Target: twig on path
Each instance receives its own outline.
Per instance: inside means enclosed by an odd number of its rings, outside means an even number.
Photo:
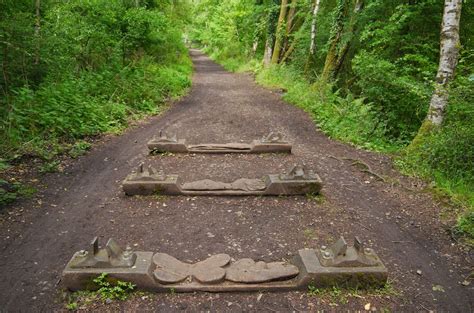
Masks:
[[[347,160],[354,161],[350,164],[353,166],[361,165],[365,167],[365,169],[361,169],[362,172],[365,172],[370,174],[376,177],[380,180],[384,182],[386,182],[385,178],[373,171],[370,166],[366,163],[358,159],[346,158],[342,158],[345,160]]]
[[[359,224],[359,225],[367,230],[372,231],[369,227],[366,226],[359,222],[354,222],[358,224]]]
[[[337,160],[343,163],[343,160],[339,158],[332,155],[328,155],[329,157]]]
[[[413,243],[415,242],[409,241],[392,241],[392,243]]]
[[[352,161],[351,165],[354,166],[361,165],[366,168],[360,170],[363,172],[365,172],[371,175],[376,177],[380,180],[384,182],[386,182],[385,178],[380,175],[372,170],[370,166],[366,163],[359,159],[348,158],[346,157],[340,158],[332,155],[328,155],[329,157],[337,160],[341,162],[342,164],[344,161],[345,160]]]

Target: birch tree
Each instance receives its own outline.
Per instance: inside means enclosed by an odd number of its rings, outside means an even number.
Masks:
[[[320,5],[320,0],[315,0],[314,8],[312,14],[311,30],[310,49],[310,55],[314,55],[315,49],[315,41],[317,30],[316,31],[317,19],[317,15],[319,11]]]
[[[435,87],[431,100],[427,116],[420,130],[421,131],[429,126],[439,127],[442,123],[445,115],[445,111],[448,104],[448,90],[449,82],[453,79],[455,70],[459,57],[459,49],[460,43],[459,34],[462,0],[445,0],[444,10],[440,36],[440,57],[438,70],[436,78]]]

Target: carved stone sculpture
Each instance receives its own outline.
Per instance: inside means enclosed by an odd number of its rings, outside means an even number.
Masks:
[[[261,262],[256,262],[251,259],[247,258],[245,259],[241,259],[231,264],[226,270],[226,279],[230,281],[241,283],[259,283],[271,281],[288,279],[296,276],[299,272],[298,268],[291,264],[284,262],[273,262],[269,263]]]
[[[203,191],[207,190],[210,191],[256,191],[265,190],[266,186],[265,181],[258,179],[250,179],[242,178],[230,183],[218,182],[207,179],[183,184],[182,187],[183,190],[196,191],[200,190]]]
[[[226,265],[230,262],[230,256],[226,254],[220,254],[212,256],[203,261],[193,264],[184,263],[169,255],[164,253],[156,253],[153,258],[156,268],[154,272],[154,275],[158,282],[165,284],[176,283],[183,281],[188,278],[192,278],[202,283],[217,283],[223,281],[226,274],[226,272],[222,267]]]
[[[158,138],[154,138],[148,142],[148,147],[150,151],[181,153],[259,153],[282,152],[286,152],[291,153],[292,145],[285,141],[282,134],[273,132],[259,140],[254,140],[250,143],[223,143],[225,144],[210,143],[191,145],[186,145],[185,140],[183,139],[178,140],[175,133],[173,136],[168,136],[163,132],[161,130]]]
[[[152,168],[144,169],[142,164],[137,172],[129,175],[122,184],[124,190],[127,195],[149,195],[157,192],[168,195],[177,195],[181,194],[186,195],[295,195],[311,193],[318,193],[322,186],[321,178],[312,171],[308,171],[303,165],[296,165],[286,174],[272,174],[265,176],[261,179],[257,179],[241,178],[231,183],[215,181],[207,179],[181,184],[177,175],[165,175],[162,171],[158,172]]]
[[[132,282],[140,289],[165,292],[171,289],[178,292],[206,291],[210,292],[296,290],[305,290],[310,285],[318,287],[345,286],[381,286],[387,281],[387,270],[372,249],[364,248],[360,240],[356,238],[353,246],[349,246],[342,237],[331,246],[318,249],[301,249],[291,262],[261,262],[246,258],[233,261],[228,254],[218,254],[193,264],[183,262],[165,253],[133,252],[129,249],[121,250],[113,240],[109,240],[106,249],[98,249],[97,237],[93,240],[90,251],[86,253],[82,250],[76,253],[63,271],[62,281],[66,287],[72,290],[82,289],[90,285],[91,279],[102,273],[107,273],[113,278]]]
[[[124,250],[111,238],[107,243],[105,249],[99,249],[99,244],[98,239],[96,236],[91,243],[88,250],[81,250],[74,257],[70,266],[73,268],[86,268],[90,267],[101,268],[128,267],[132,267],[136,261],[136,256],[129,246]]]

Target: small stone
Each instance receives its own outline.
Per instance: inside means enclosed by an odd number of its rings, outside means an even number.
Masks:
[[[422,275],[422,271],[421,270],[417,270],[416,273],[421,276]]]
[[[364,310],[367,311],[369,311],[371,307],[371,305],[372,304],[368,303],[364,306]]]
[[[466,280],[465,279],[462,283],[461,281],[461,285],[465,286],[469,286],[470,285],[470,281]]]
[[[106,304],[111,304],[112,302],[112,300],[108,298],[105,300]]]

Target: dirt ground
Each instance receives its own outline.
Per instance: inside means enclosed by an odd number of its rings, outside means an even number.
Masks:
[[[343,296],[312,296],[305,292],[263,293],[241,293],[149,294],[135,296],[126,301],[109,304],[94,303],[88,310],[113,311],[314,311],[363,310],[368,303],[378,311],[426,311],[473,312],[473,283],[466,286],[462,284],[472,270],[473,252],[452,241],[440,216],[452,209],[432,197],[422,182],[404,177],[394,170],[390,159],[384,155],[364,151],[330,139],[317,129],[307,113],[282,101],[280,94],[257,86],[250,75],[229,73],[196,50],[191,50],[195,71],[191,92],[162,115],[148,119],[121,135],[104,137],[89,153],[68,164],[63,172],[43,175],[40,179],[41,187],[36,198],[19,202],[3,211],[0,218],[0,246],[1,252],[0,311],[57,311],[65,308],[60,280],[61,271],[75,251],[85,248],[96,234],[104,244],[110,236],[123,244],[130,243],[135,249],[168,253],[183,261],[195,262],[213,254],[226,253],[235,258],[247,257],[267,261],[289,259],[300,249],[330,243],[341,235],[352,241],[353,236],[358,236],[374,248],[389,270],[392,290],[384,294],[352,294],[342,291]],[[297,162],[303,162],[320,175],[324,183],[321,197],[294,196],[286,197],[126,197],[121,189],[121,182],[141,161],[161,168],[168,174],[179,174],[187,181],[207,178],[229,182],[241,177],[254,178],[282,172]],[[240,141],[249,142],[272,131],[281,131],[294,146],[293,154],[243,155],[149,155],[145,143],[161,130],[176,131],[179,138],[185,138],[190,144]],[[384,181],[355,165],[355,159],[369,165],[372,171],[383,177]]]

